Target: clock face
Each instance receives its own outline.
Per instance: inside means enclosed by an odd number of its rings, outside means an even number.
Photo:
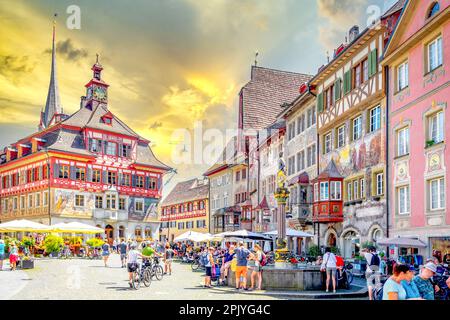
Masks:
[[[104,87],[96,87],[94,90],[93,96],[95,99],[103,101],[106,100],[107,97],[106,90]]]

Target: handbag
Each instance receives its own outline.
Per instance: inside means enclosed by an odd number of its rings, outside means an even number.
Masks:
[[[326,270],[327,264],[330,257],[331,253],[329,253],[327,259],[325,263],[325,267],[321,268],[320,270],[321,272],[325,272]]]

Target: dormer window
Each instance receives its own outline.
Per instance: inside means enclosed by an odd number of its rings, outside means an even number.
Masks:
[[[439,2],[435,1],[437,2],[435,2],[431,5],[429,10],[428,12],[427,19],[431,18],[432,17],[439,12],[440,8]]]
[[[110,125],[112,124],[112,118],[107,117],[103,117],[103,119],[102,117],[103,123]]]

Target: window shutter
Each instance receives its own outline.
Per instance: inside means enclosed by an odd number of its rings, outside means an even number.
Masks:
[[[341,97],[341,84],[342,82],[340,78],[336,80],[334,86],[335,101],[338,101]]]
[[[369,68],[369,76],[372,76],[376,74],[378,69],[378,64],[377,49],[375,49],[371,51],[368,58]]]
[[[128,203],[128,211],[130,212],[134,212],[134,198],[131,198],[130,196]]]
[[[324,112],[323,111],[323,93],[320,93],[317,97],[317,107],[318,113]]]
[[[136,187],[136,175],[132,175],[132,187]]]
[[[54,165],[53,163],[53,174],[54,172],[53,176],[57,178],[59,177],[59,175],[60,165],[55,163]],[[25,180],[27,184],[28,182],[28,177],[25,171]]]
[[[108,171],[104,170],[102,172],[102,178],[103,184],[107,184],[108,182],[108,177],[107,172]]]
[[[150,189],[150,177],[146,176],[145,179],[145,189],[148,189],[146,190]]]
[[[43,167],[41,166],[39,166],[39,170],[38,177],[39,175],[39,180],[42,180],[43,178]],[[18,181],[18,175],[17,177],[16,184]]]
[[[70,179],[72,180],[76,180],[76,167],[74,166],[70,166]]]
[[[124,173],[120,172],[118,174],[118,184],[119,186],[123,185],[123,174]]]
[[[351,90],[352,78],[352,74],[351,69],[344,74],[344,94],[346,94],[350,92]]]
[[[86,174],[87,182],[92,182],[92,169],[89,165],[87,168]]]

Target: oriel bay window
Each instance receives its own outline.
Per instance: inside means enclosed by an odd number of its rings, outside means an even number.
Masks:
[[[320,182],[320,200],[323,201],[329,200],[329,182]]]
[[[330,181],[330,199],[333,200],[341,200],[341,195],[342,194],[341,187],[341,182],[339,181]]]

